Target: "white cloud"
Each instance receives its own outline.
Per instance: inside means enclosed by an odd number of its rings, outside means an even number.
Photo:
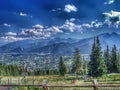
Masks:
[[[103,26],[103,23],[102,22],[98,22],[96,19],[95,21],[91,21],[91,23],[89,23],[81,24],[82,29],[83,28],[87,28],[85,29],[90,28],[99,28]]]
[[[102,27],[103,23],[102,22],[98,22],[97,20],[90,22],[90,23],[78,24],[75,23],[76,19],[74,18],[70,18],[72,19],[66,20],[64,24],[60,26],[54,26],[48,27],[38,24],[35,25],[30,28],[26,29],[27,28],[23,29],[22,30],[20,33],[8,32],[5,34],[6,36],[1,37],[4,41],[9,42],[18,41],[18,40],[33,39],[45,39],[54,37],[54,35],[61,33],[65,32],[64,33],[64,34],[69,33],[69,34],[74,32],[83,33],[84,30],[89,30],[89,29]]]
[[[17,36],[19,34],[12,32],[9,32],[5,33],[5,36],[1,36],[0,39],[5,42],[12,42],[21,40],[28,39],[26,38],[25,38]]]
[[[18,15],[23,16],[29,16],[25,13],[20,12],[20,14]]]
[[[114,0],[110,0],[106,2],[104,2],[105,6],[107,4],[112,4],[116,1]]]
[[[21,13],[13,12],[14,15],[18,15],[24,17],[32,17],[30,18],[34,17],[26,13],[20,12]]]
[[[55,33],[62,33],[63,31],[58,28],[60,27],[53,26],[52,27],[47,29],[49,31],[51,31]]]
[[[75,18],[71,18],[70,21],[72,22],[76,20]]]
[[[84,24],[80,25],[84,28],[92,28],[94,26],[91,24],[85,23],[87,24]]]
[[[37,24],[32,27],[34,28],[43,29],[45,27],[41,26],[43,25]]]
[[[103,23],[101,22],[97,22],[99,23],[95,23],[94,25],[97,29],[98,28],[103,26]]]
[[[41,36],[42,34],[42,30],[29,29],[23,29],[21,33],[19,34],[21,35],[29,37],[36,36]]]
[[[105,21],[104,22],[110,26],[111,25],[115,25],[117,28],[120,24],[120,12],[112,11],[108,12],[104,12],[103,14],[105,17]]]
[[[37,24],[38,25],[34,25],[33,28],[29,29],[23,29],[21,33],[18,35],[25,37],[30,37],[34,38],[32,37],[37,38],[35,37],[39,38],[43,38],[44,39],[50,37],[55,34],[57,33],[61,33],[64,32],[57,27],[56,26],[48,27],[47,28],[41,25]]]
[[[105,15],[111,17],[115,17],[120,16],[120,12],[114,11],[111,10],[108,14],[108,12],[102,13]]]
[[[51,12],[59,12],[59,13],[63,10],[60,8],[56,8],[58,9],[53,9],[49,11]]]
[[[96,20],[95,21],[91,21],[91,23],[75,24],[75,22],[74,24],[75,19],[72,20],[73,19],[67,20],[66,21],[62,26],[59,26],[60,29],[65,31],[66,32],[81,32],[81,33],[85,30],[92,28],[99,28],[103,26],[103,23]]]
[[[5,42],[12,42],[22,40],[26,39],[25,38],[13,36],[4,36],[0,38]]]
[[[5,35],[10,36],[16,36],[17,34],[13,32],[8,32],[6,33],[5,34]]]
[[[73,5],[68,4],[66,5],[65,6],[64,11],[69,13],[72,12],[77,12],[77,8]]]
[[[58,28],[60,28],[63,29],[69,32],[75,32],[77,30],[78,26],[79,25],[77,25],[71,21],[70,20],[66,20],[65,24],[64,24]],[[78,27],[81,28],[81,27],[82,26]]]
[[[11,27],[11,25],[6,23],[2,24],[6,27]]]

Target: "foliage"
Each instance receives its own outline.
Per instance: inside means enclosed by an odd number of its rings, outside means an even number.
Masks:
[[[72,69],[72,73],[80,74],[78,73],[82,74],[83,70],[82,72],[83,69],[82,66],[82,59],[80,54],[79,49],[76,48],[75,51],[73,60]]]
[[[20,74],[20,70],[19,67],[18,67],[15,65],[8,65],[0,64],[0,75],[3,76],[12,76],[10,75],[14,76],[18,76]]]
[[[111,67],[111,73],[119,73],[120,71],[120,62],[118,56],[117,49],[115,45],[114,45],[111,52],[111,64],[112,62]]]
[[[110,56],[109,46],[107,45],[106,51],[105,49],[104,52],[104,58],[107,69],[107,73],[110,73],[111,71],[111,66],[112,64]]]
[[[94,42],[92,47],[92,51],[90,56],[89,69],[89,75],[93,76],[94,77],[98,77],[103,75],[106,74],[107,70],[106,71],[106,66],[102,55],[101,46],[100,44],[99,37],[95,37],[97,38],[94,38]]]
[[[18,65],[13,65],[9,64],[11,65],[0,64],[0,76],[20,76],[24,74],[25,75],[31,76],[32,75],[37,75],[35,76],[40,75],[58,75],[58,70],[56,69],[37,69],[32,71],[28,70],[25,70],[25,72],[23,72],[23,68],[21,67],[16,66]],[[26,69],[25,67],[24,69]]]
[[[85,59],[83,62],[83,75],[89,74],[88,73],[88,63]]]
[[[62,56],[60,56],[59,69],[60,76],[61,75],[65,75],[67,72],[67,68],[63,60]]]

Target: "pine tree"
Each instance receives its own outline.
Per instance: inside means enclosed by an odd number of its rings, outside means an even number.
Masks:
[[[91,53],[90,56],[89,69],[89,75],[93,76],[97,74],[97,66],[96,53],[96,49],[95,51],[96,47],[96,40],[94,36],[94,41],[92,47]]]
[[[118,60],[117,67],[118,65],[117,69],[118,67],[118,73],[120,73],[120,53],[118,51]]]
[[[87,61],[84,60],[83,63],[83,75],[88,74],[88,65]]]
[[[79,49],[77,49],[76,47],[74,56],[73,60],[72,69],[72,73],[74,73],[78,74],[78,73],[82,74],[83,70],[82,69],[82,59],[80,54]]]
[[[99,37],[95,37],[97,38],[94,38],[94,42],[92,47],[92,51],[90,56],[90,60],[91,60],[89,63],[89,75],[93,76],[94,77],[102,76],[102,75],[106,74],[107,70],[106,71],[106,66],[103,58],[100,44]]]
[[[111,62],[109,50],[109,46],[107,44],[107,48],[104,52],[104,59],[107,69],[107,73],[110,73],[111,67]]]
[[[65,75],[67,72],[67,68],[63,60],[62,56],[60,56],[59,69],[60,76],[61,75]]]
[[[114,45],[111,52],[111,63],[112,61],[111,69],[111,73],[119,73],[120,71],[120,64],[119,60],[116,46]]]

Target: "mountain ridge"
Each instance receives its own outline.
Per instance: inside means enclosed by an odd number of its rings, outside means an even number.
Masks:
[[[24,42],[26,41],[22,41],[16,42],[10,43],[0,47],[0,53],[46,53],[44,54],[50,53],[52,55],[73,55],[74,51],[75,48],[79,48],[79,49],[82,55],[83,54],[90,54],[93,41],[93,38],[95,37],[90,37],[92,38],[88,38],[80,40],[68,39],[63,39],[59,38],[50,40],[46,40],[30,41]],[[104,50],[108,44],[110,48],[112,48],[114,44],[115,45],[117,46],[118,50],[120,50],[120,34],[118,34],[114,32],[112,33],[107,33],[98,35],[98,36],[100,39],[102,50]],[[29,46],[24,46],[24,45],[28,45]],[[22,42],[24,43],[22,44],[21,42]]]

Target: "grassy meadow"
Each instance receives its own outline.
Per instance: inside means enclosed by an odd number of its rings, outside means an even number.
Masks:
[[[5,76],[1,76],[0,79],[1,77],[1,81],[0,83],[3,84],[12,84],[10,85],[14,84],[12,85],[20,84],[20,85],[24,84],[33,85],[33,84],[37,85],[42,85],[42,83],[45,79],[46,81],[48,86],[76,86],[89,85],[93,85],[93,80],[96,79],[98,80],[98,84],[101,85],[120,85],[120,74],[113,74],[109,75],[97,78],[89,78],[85,80],[81,77],[83,76],[78,76],[78,80],[76,80],[75,84],[73,81],[75,78],[75,76],[67,75],[63,76],[55,75],[37,76],[24,76],[26,77],[21,76],[17,77],[9,76],[10,77]],[[66,87],[49,87],[49,90],[93,90],[93,87],[80,87],[82,88],[76,87],[68,87],[70,88]],[[40,86],[40,87],[27,86],[27,87],[25,86],[23,87],[11,87],[10,90],[42,90],[44,89]],[[118,88],[116,89],[115,88],[115,87],[112,89],[109,90],[119,90]],[[101,89],[99,90],[105,90],[103,89],[105,88]]]

